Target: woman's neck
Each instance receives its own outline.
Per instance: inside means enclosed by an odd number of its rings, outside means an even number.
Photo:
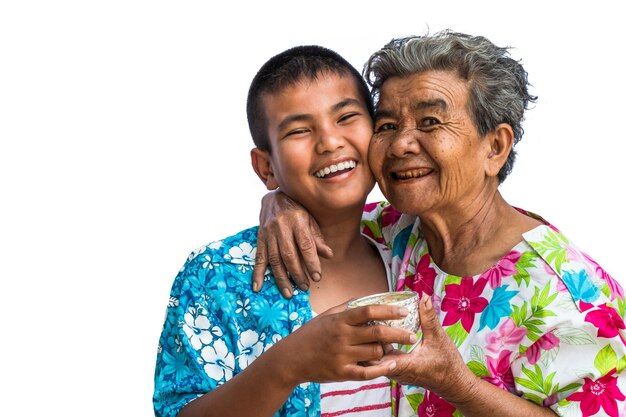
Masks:
[[[524,215],[508,204],[497,190],[488,199],[482,199],[481,203],[460,208],[447,212],[430,215],[420,216],[424,232],[424,236],[428,244],[431,256],[436,264],[446,272],[456,275],[469,276],[482,273],[498,261],[523,239],[522,234],[541,223]]]

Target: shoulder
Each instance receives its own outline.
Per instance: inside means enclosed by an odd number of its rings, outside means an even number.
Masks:
[[[222,239],[211,242],[192,251],[189,256],[186,263],[193,263],[209,261],[213,263],[232,263],[254,265],[254,257],[256,253],[256,239],[258,226],[254,226]]]
[[[566,236],[554,226],[546,222],[545,224],[537,227],[523,234],[524,240],[543,262],[547,269],[559,277],[562,283],[567,289],[580,307],[589,304],[595,305],[615,301],[617,297],[621,301],[624,297],[623,289],[594,259],[576,245]]]
[[[256,236],[258,227],[254,226],[222,239],[217,240],[191,251],[176,277],[172,290],[172,296],[176,293],[180,295],[185,292],[202,293],[213,288],[227,289],[231,290],[242,285],[251,285],[251,273],[254,263],[256,252]]]
[[[386,201],[369,203],[364,206],[361,222],[361,230],[363,234],[378,243],[389,246],[395,245],[395,241],[398,234],[406,233],[404,229],[413,229],[415,224],[419,223],[419,219],[415,216],[403,214],[397,210]]]

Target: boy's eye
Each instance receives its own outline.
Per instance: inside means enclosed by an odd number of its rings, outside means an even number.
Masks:
[[[358,113],[348,113],[350,114],[346,114],[340,117],[338,120],[339,123],[347,121],[352,118],[358,115]]]
[[[291,131],[290,131],[284,136],[293,136],[305,134],[310,130],[306,129],[296,129]]]

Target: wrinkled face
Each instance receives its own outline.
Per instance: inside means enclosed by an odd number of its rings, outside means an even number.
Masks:
[[[303,205],[315,216],[329,215],[348,207],[361,210],[366,197],[373,188],[374,180],[368,165],[367,154],[372,132],[372,120],[353,80],[349,77],[332,74],[319,74],[317,80],[304,80],[275,94],[266,95],[263,100],[268,122],[268,132],[272,148],[271,163],[275,180],[282,191]]]
[[[468,111],[468,88],[466,83],[453,72],[445,71],[430,71],[405,77],[394,77],[384,82],[381,92],[369,157],[370,165],[381,190],[394,207],[402,212],[422,216],[435,213],[453,212],[470,204],[484,186],[486,181],[484,162],[489,152],[489,142],[480,138]]]

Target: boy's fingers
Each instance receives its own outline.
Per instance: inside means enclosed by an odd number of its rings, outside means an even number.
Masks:
[[[387,375],[395,369],[396,365],[395,361],[384,361],[382,363],[370,366],[354,365],[350,365],[346,368],[346,372],[349,380],[369,380],[377,378],[381,376]]]
[[[353,337],[354,344],[355,343],[361,344],[375,342],[382,344],[381,348],[384,354],[385,345],[389,345],[395,343],[403,345],[412,345],[417,342],[416,335],[413,333],[404,329],[396,328],[383,324],[373,324],[368,326],[360,326]]]
[[[346,323],[355,326],[365,324],[374,320],[391,320],[400,319],[408,315],[408,310],[403,307],[388,305],[366,305],[368,306],[355,307],[346,311]]]

